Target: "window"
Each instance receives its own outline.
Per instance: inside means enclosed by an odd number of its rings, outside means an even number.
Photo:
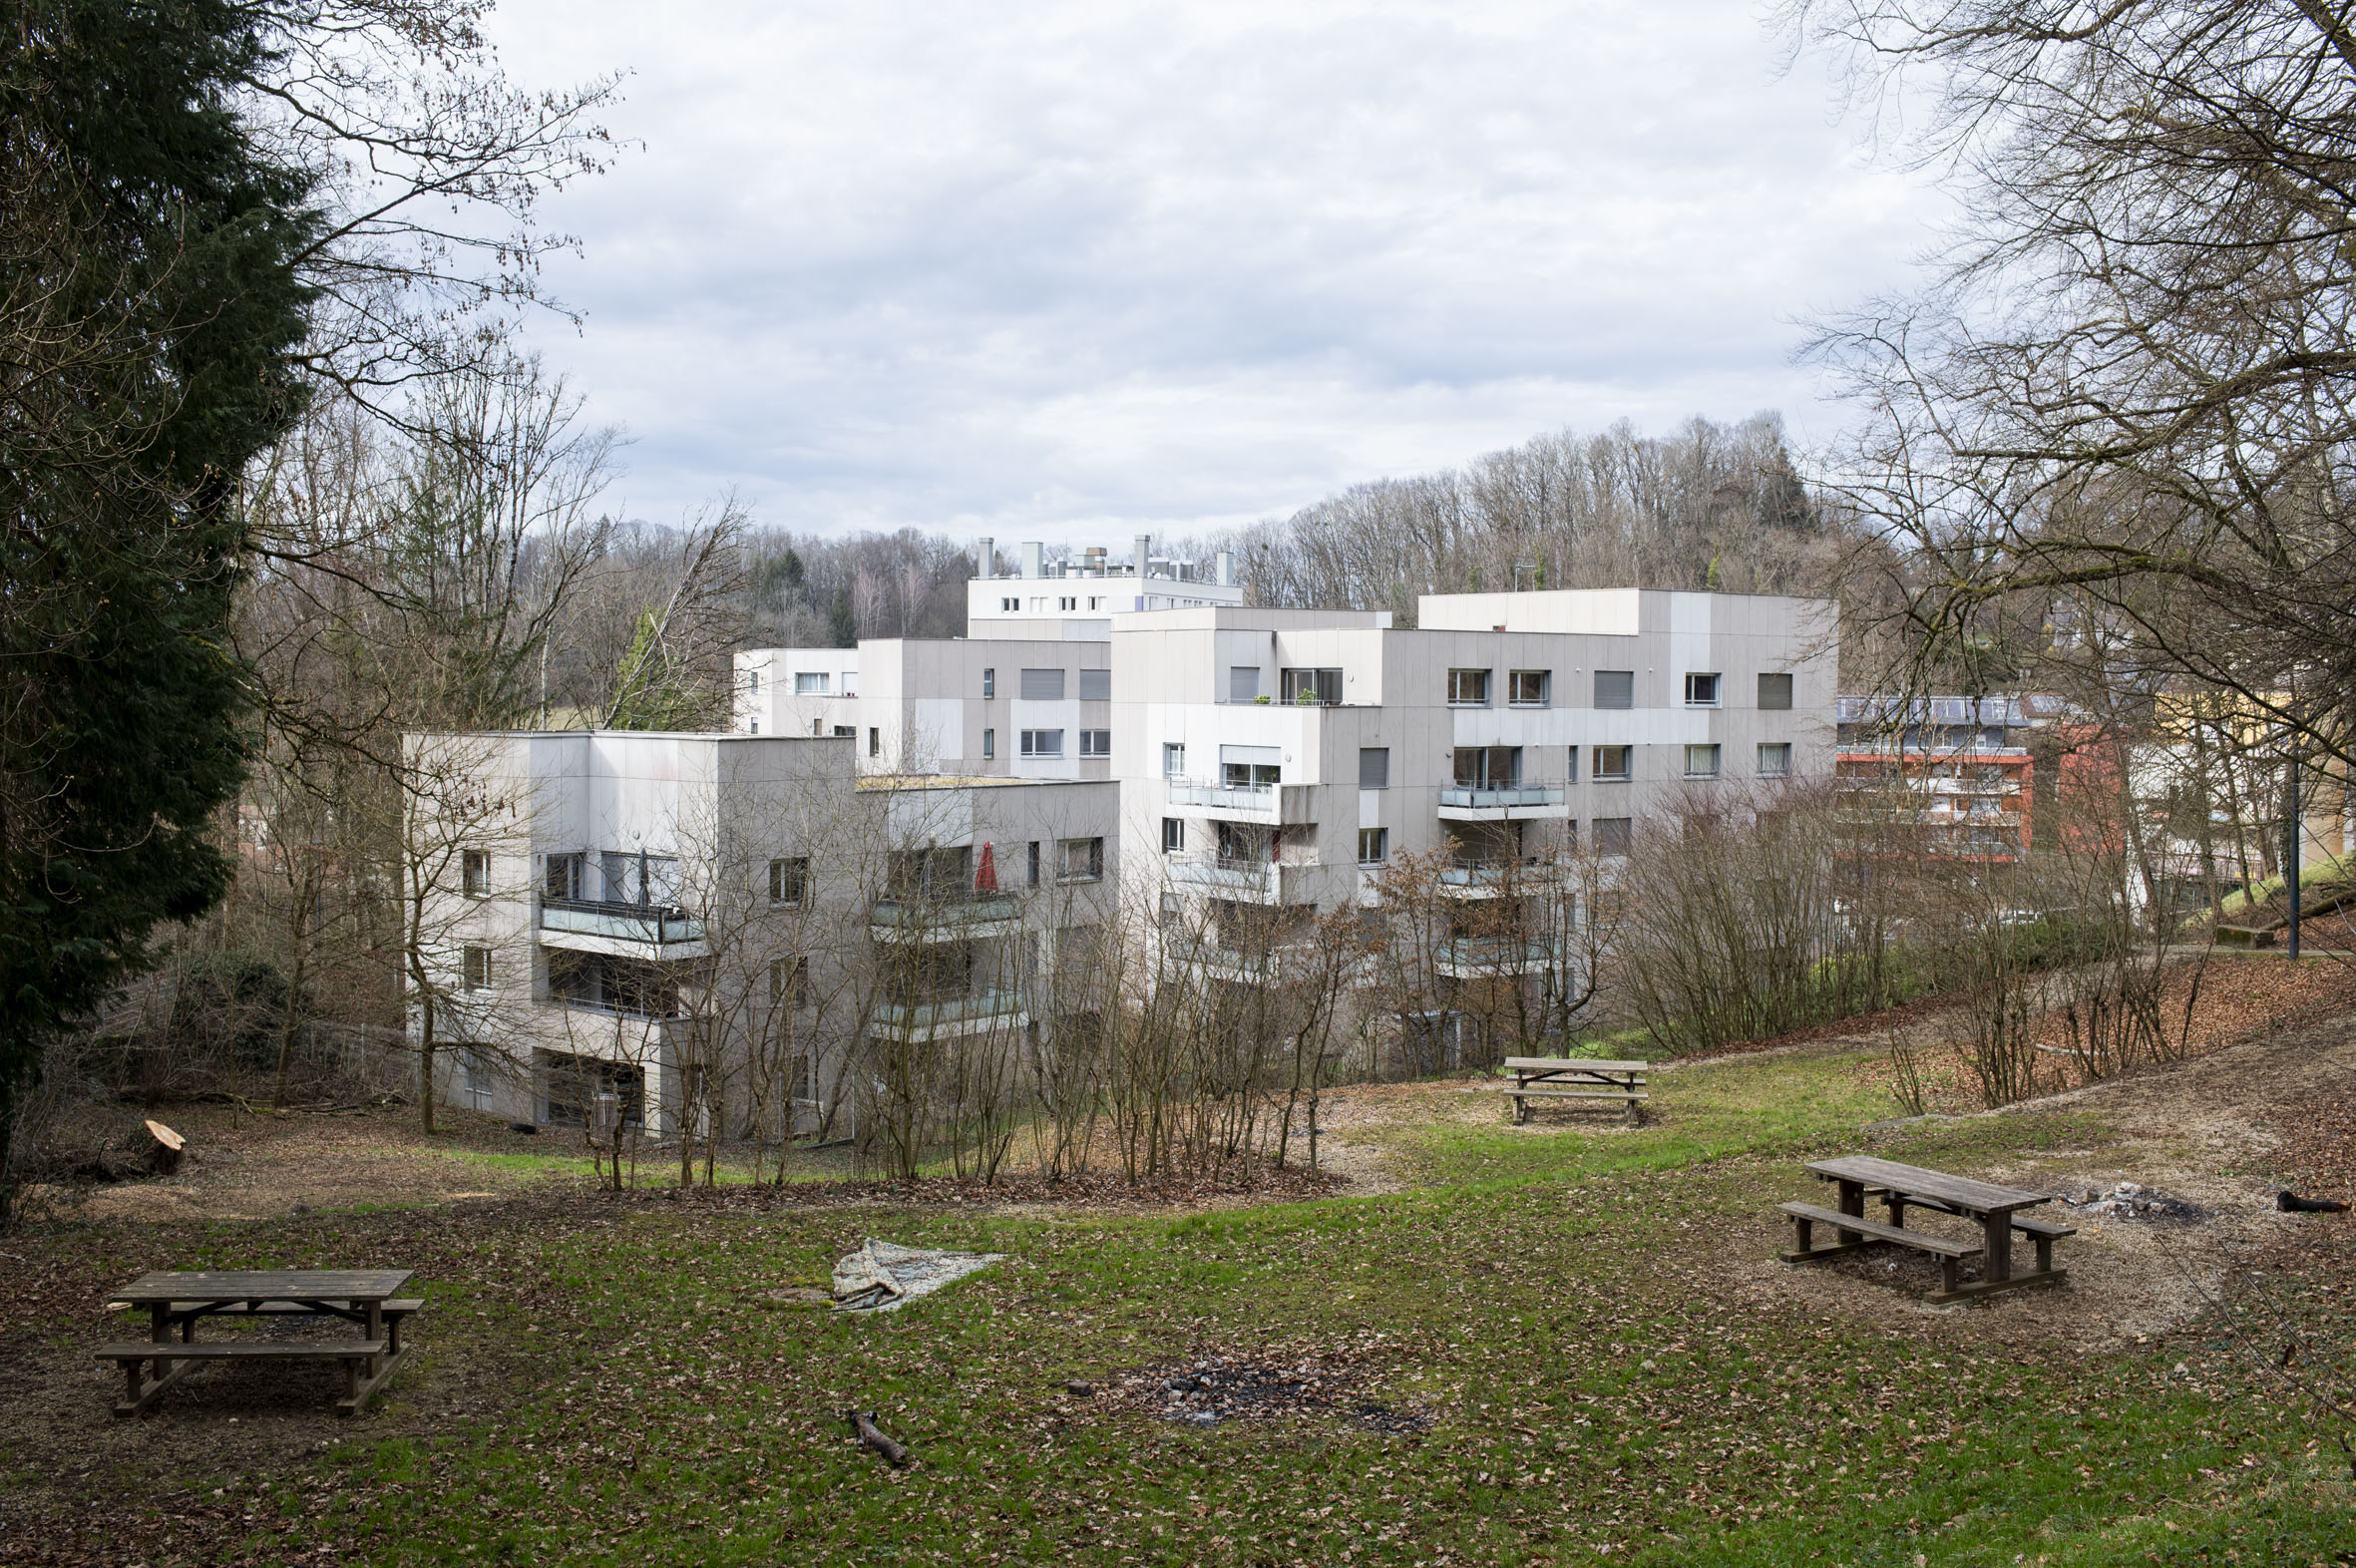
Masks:
[[[832,727],[832,735],[837,738],[856,738],[856,727],[851,725],[837,724]]]
[[[1106,729],[1084,729],[1079,732],[1079,756],[1084,757],[1110,757],[1110,732]]]
[[[1568,748],[1567,760],[1566,783],[1575,784],[1579,781],[1579,746],[1573,745]]]
[[[753,669],[748,672],[748,691],[753,694],[758,694],[761,683],[761,670]]]
[[[486,1112],[492,1110],[495,1084],[494,1070],[479,1054],[481,1047],[461,1046],[462,1095],[468,1108]]]
[[[1689,778],[1717,778],[1720,774],[1720,759],[1721,747],[1716,744],[1690,744],[1685,747],[1685,776]]]
[[[583,892],[587,857],[584,853],[552,854],[546,858],[545,894],[547,898],[557,900],[580,900],[585,896]]]
[[[880,727],[870,726],[868,732],[868,754],[871,758],[880,757],[881,753]]]
[[[1161,823],[1161,846],[1164,854],[1177,853],[1184,849],[1184,824],[1181,818],[1162,818]]]
[[[1077,609],[1077,597],[1067,595],[1058,597],[1058,611],[1073,611]]]
[[[1358,857],[1360,865],[1374,865],[1383,863],[1386,859],[1386,828],[1360,828],[1358,843]]]
[[[1033,888],[1039,886],[1041,878],[1041,843],[1037,841],[1029,841],[1027,845],[1027,884]]]
[[[1000,600],[1001,612],[1006,613],[1018,613],[1020,609],[1020,597],[1001,596]]]
[[[1362,748],[1360,752],[1359,775],[1359,784],[1362,789],[1383,789],[1387,787],[1389,748]]]
[[[1550,670],[1516,670],[1509,673],[1508,705],[1527,707],[1546,707],[1550,700]]]
[[[759,721],[757,719],[748,721],[748,733],[757,735],[759,732]]]
[[[995,735],[994,728],[985,728],[982,733],[982,755],[985,760],[994,758],[995,752]]]
[[[1453,779],[1458,787],[1493,789],[1514,787],[1520,782],[1521,747],[1456,747],[1453,754]]]
[[[1601,709],[1632,709],[1634,671],[1597,669],[1594,673],[1594,707]]]
[[[1247,703],[1256,701],[1260,693],[1260,669],[1256,666],[1230,666],[1229,702]]]
[[[1595,849],[1598,854],[1608,856],[1627,856],[1630,852],[1632,841],[1632,819],[1627,818],[1596,819],[1593,825]]]
[[[1110,668],[1082,668],[1078,673],[1078,694],[1081,701],[1108,701],[1110,697]]]
[[[1721,676],[1717,673],[1703,673],[1689,672],[1685,677],[1685,701],[1688,706],[1714,707],[1720,705]]]
[[[1182,928],[1186,923],[1184,902],[1179,894],[1163,891],[1158,900],[1159,923],[1164,930],[1174,930]]]
[[[1598,782],[1629,780],[1632,776],[1633,746],[1622,745],[1618,746],[1596,746],[1593,751],[1593,779]]]
[[[1487,706],[1489,671],[1485,669],[1449,669],[1447,679],[1447,703],[1453,706]]]
[[[772,1006],[785,1004],[798,1011],[808,1006],[807,958],[773,960],[769,967],[769,998]]]
[[[1063,731],[1059,729],[1026,730],[1019,731],[1020,754],[1024,757],[1056,758],[1063,756]]]
[[[804,671],[794,674],[794,689],[796,695],[822,695],[828,692],[829,678],[828,673]]]
[[[1787,672],[1775,673],[1761,673],[1758,677],[1758,707],[1763,710],[1790,710],[1793,700],[1793,676]]]
[[[1757,748],[1757,773],[1763,777],[1785,777],[1790,773],[1791,746],[1789,742],[1779,743],[1760,743]]]
[[[810,865],[808,857],[773,858],[769,864],[769,897],[772,904],[782,906],[801,906],[805,901]]]
[[[464,988],[470,991],[486,989],[492,984],[492,951],[489,947],[468,946],[463,949]]]
[[[1062,700],[1065,694],[1065,670],[1061,668],[1034,669],[1026,667],[1020,671],[1019,694],[1024,700]]]
[[[487,852],[469,850],[462,853],[462,886],[466,897],[480,899],[490,895],[490,858]]]
[[[995,676],[994,667],[985,667],[982,673],[982,696],[985,699],[994,698]]]
[[[1185,746],[1180,743],[1164,743],[1162,750],[1163,776],[1172,779],[1183,778],[1185,773]]]
[[[1098,838],[1058,840],[1058,864],[1057,881],[1062,882],[1090,881],[1101,878],[1103,871],[1103,840]]]
[[[1307,703],[1338,704],[1342,701],[1343,671],[1337,668],[1287,668],[1280,671],[1280,698],[1287,703]]]

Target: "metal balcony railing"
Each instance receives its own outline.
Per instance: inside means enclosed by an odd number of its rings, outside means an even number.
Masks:
[[[607,938],[659,946],[701,942],[704,937],[704,922],[679,908],[617,901],[562,899],[543,896],[540,901],[540,927],[544,931]]]
[[[1456,785],[1441,789],[1439,803],[1443,808],[1488,809],[1555,806],[1564,804],[1568,796],[1563,786],[1523,785]]]

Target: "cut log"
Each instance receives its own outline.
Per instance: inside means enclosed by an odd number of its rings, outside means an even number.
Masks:
[[[144,1125],[154,1141],[155,1146],[150,1152],[147,1165],[156,1175],[171,1175],[179,1169],[186,1151],[186,1138],[175,1130],[153,1119],[147,1119]]]
[[[861,1443],[874,1449],[893,1467],[904,1467],[908,1461],[908,1450],[879,1429],[874,1420],[875,1412],[853,1410],[847,1413]]]

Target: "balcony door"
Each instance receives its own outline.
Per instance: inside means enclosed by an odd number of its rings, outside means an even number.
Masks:
[[[1517,786],[1520,781],[1521,747],[1456,747],[1453,754],[1454,784],[1461,788],[1497,789]]]

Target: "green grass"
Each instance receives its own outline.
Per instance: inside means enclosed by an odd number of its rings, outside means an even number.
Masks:
[[[324,1455],[260,1477],[259,1560],[334,1543],[340,1562],[385,1564],[905,1562],[1887,1564],[2338,1562],[2348,1540],[2346,1464],[2317,1458],[2290,1412],[2246,1398],[2224,1351],[2192,1334],[2116,1356],[1995,1338],[1991,1313],[1831,1316],[1764,1270],[1772,1202],[1808,1188],[1798,1156],[1856,1144],[1856,1125],[1890,1113],[1843,1053],[1779,1056],[1662,1075],[1658,1127],[1539,1136],[1451,1124],[1395,1138],[1431,1186],[1390,1196],[1159,1217],[643,1206],[581,1219],[491,1221],[451,1238],[412,1215],[366,1246],[425,1252],[427,1357],[514,1359],[501,1412],[415,1436],[373,1436],[364,1421]],[[1430,1416],[1427,1432],[1381,1434],[1329,1414],[1237,1420],[1203,1431],[1058,1393],[1065,1378],[1106,1379],[1203,1353],[1323,1356],[1359,1378],[1356,1395]],[[894,1316],[758,1311],[738,1290],[820,1279],[861,1233],[1007,1253],[1010,1260]],[[1925,1123],[1875,1143],[1897,1157],[1963,1165],[2101,1142],[2102,1123],[2082,1116]],[[329,1236],[215,1226],[208,1255],[184,1266],[301,1262]],[[898,1473],[849,1443],[839,1411],[873,1407],[922,1462]]]

